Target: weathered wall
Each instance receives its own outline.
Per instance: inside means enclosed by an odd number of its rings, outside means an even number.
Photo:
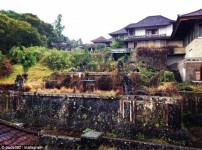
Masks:
[[[166,46],[172,46],[182,48],[183,46],[183,41],[167,41],[166,44]]]
[[[128,48],[136,48],[134,46],[134,42],[128,42]]]
[[[101,137],[101,139],[100,139],[95,142],[95,140],[90,140],[90,139],[86,142],[79,138],[68,137],[60,136],[44,135],[39,139],[37,144],[40,145],[46,145],[46,147],[50,150],[55,150],[74,149],[79,149],[77,150],[84,149],[97,149],[101,146],[112,147],[114,147],[118,149],[129,149],[144,150],[148,150],[152,149],[159,150],[165,149],[174,150],[194,150],[194,148],[188,147],[179,146],[163,144],[159,144],[148,142],[142,142],[138,140],[133,140],[117,138]],[[188,142],[187,137],[181,137],[181,139],[179,139],[188,143],[184,143],[188,146],[190,146]],[[174,136],[177,135],[176,133]]]
[[[31,95],[24,95],[23,97],[26,101],[18,116],[22,118],[27,122],[36,126],[44,126],[51,129],[55,127],[60,129],[77,130],[82,131],[87,128],[91,128],[100,131],[109,131],[116,127],[117,124],[127,123],[140,124],[161,124],[175,128],[180,128],[180,107],[177,103],[179,100],[167,97],[149,96],[137,96],[139,97],[130,96],[130,101],[126,97],[120,100],[116,98],[105,98],[93,96],[82,96],[74,95],[76,96],[62,95],[46,95],[35,94]],[[175,119],[169,118],[169,115],[175,113]]]
[[[119,99],[114,99],[109,98],[105,99],[99,97],[93,96],[85,96],[87,97],[76,95],[72,96],[64,95],[39,95],[35,94],[33,95],[25,95],[24,98],[26,102],[21,112],[22,118],[34,125],[39,126],[45,126],[51,129],[55,127],[61,129],[77,130],[82,131],[88,128],[96,129],[100,131],[111,130],[117,123],[118,119]]]
[[[185,57],[187,58],[194,57],[202,57],[202,38],[197,38],[199,39],[195,39],[185,47],[186,53]]]
[[[202,61],[200,60],[195,59],[191,60],[185,59],[185,60],[180,62],[178,65],[178,69],[180,73],[182,80],[183,81],[195,81],[196,79],[196,71],[199,71],[200,72],[202,68]],[[202,77],[201,78],[202,80]]]

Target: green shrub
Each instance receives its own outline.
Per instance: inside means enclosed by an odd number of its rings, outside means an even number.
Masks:
[[[74,58],[72,62],[72,65],[74,65],[74,67],[78,67],[80,64],[81,63],[84,61],[86,61],[88,63],[91,59],[91,54],[88,52],[76,52],[78,51],[74,52],[73,51],[72,55]]]
[[[161,81],[164,82],[175,82],[175,77],[173,72],[169,71],[164,71]]]
[[[95,71],[97,67],[97,63],[94,61],[92,61],[87,64],[87,69],[90,71]]]
[[[110,45],[111,48],[125,48],[126,46],[126,45],[123,41],[119,39],[115,39],[115,41],[114,39]]]
[[[37,60],[37,58],[34,51],[32,51],[21,46],[22,47],[13,47],[11,50],[9,55],[11,56],[9,57],[13,57],[18,59],[18,63],[22,64],[24,72],[27,72],[29,68],[35,64]]]
[[[52,70],[63,70],[68,68],[71,67],[73,58],[70,54],[64,51],[52,50],[48,52],[44,57],[42,61],[42,62]]]

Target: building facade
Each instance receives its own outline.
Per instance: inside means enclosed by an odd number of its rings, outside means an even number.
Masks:
[[[183,46],[185,50],[185,58],[181,61],[177,63],[177,66],[181,76],[182,80],[184,81],[201,82],[202,80],[202,9],[198,10],[190,13],[179,16],[178,16],[172,35],[172,39],[179,40],[183,41]]]
[[[160,15],[154,16],[149,16],[139,21],[140,22],[130,24],[123,28],[114,32],[110,33],[113,39],[122,39],[128,46],[130,48],[135,51],[139,48],[155,49],[158,48],[160,49],[165,48],[167,51],[170,46],[173,50],[171,54],[168,52],[166,60],[167,68],[173,71],[179,71],[180,75],[181,75],[182,81],[189,81],[198,82],[202,81],[202,9],[196,11],[182,15],[178,16],[177,20],[175,21]]]

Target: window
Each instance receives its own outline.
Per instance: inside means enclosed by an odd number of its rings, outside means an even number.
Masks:
[[[158,34],[158,29],[146,29],[146,35],[149,35]]]
[[[133,30],[129,30],[129,36],[133,35]]]

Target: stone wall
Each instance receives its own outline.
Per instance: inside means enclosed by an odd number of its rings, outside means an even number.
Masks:
[[[22,99],[26,99],[26,103],[24,105],[22,110],[18,114],[19,117],[23,118],[26,122],[35,126],[42,126],[48,129],[52,129],[55,128],[65,130],[75,130],[82,131],[88,128],[95,129],[101,131],[111,130],[117,124],[118,118],[119,101],[116,97],[110,98],[106,98],[98,97],[94,95],[69,95],[63,94],[57,95],[53,95],[44,94],[46,95],[36,94],[31,95],[24,95]]]
[[[121,100],[116,97],[102,97],[95,95],[82,95],[50,94],[52,95],[44,94],[37,94],[39,93],[31,94],[23,94],[23,99],[25,99],[25,103],[17,113],[17,117],[23,119],[24,122],[31,125],[44,127],[48,129],[52,129],[55,128],[63,130],[73,130],[82,131],[88,128],[95,129],[99,131],[110,131],[115,128],[119,124],[129,123],[136,124],[154,124],[169,126],[172,128],[180,128],[180,119],[181,117],[179,100],[167,97],[149,96],[136,96],[132,95],[128,96],[122,96]]]
[[[43,135],[38,141],[38,145],[46,146],[49,150],[55,150],[74,149],[79,149],[77,150],[84,149],[97,149],[100,147],[105,146],[109,148],[110,150],[110,146],[113,150],[112,146],[118,149],[129,149],[144,150],[148,150],[152,149],[159,150],[165,149],[174,150],[194,150],[194,148],[188,147],[178,146],[165,144],[159,144],[148,142],[143,142],[136,140],[123,139],[119,138],[102,137],[98,140],[93,140],[89,139],[88,142],[86,142],[84,143],[81,138],[78,138],[63,136]],[[189,140],[189,139],[181,137],[180,136],[180,140],[187,140],[187,142],[191,142]],[[185,146],[192,146],[187,143],[187,145]]]

